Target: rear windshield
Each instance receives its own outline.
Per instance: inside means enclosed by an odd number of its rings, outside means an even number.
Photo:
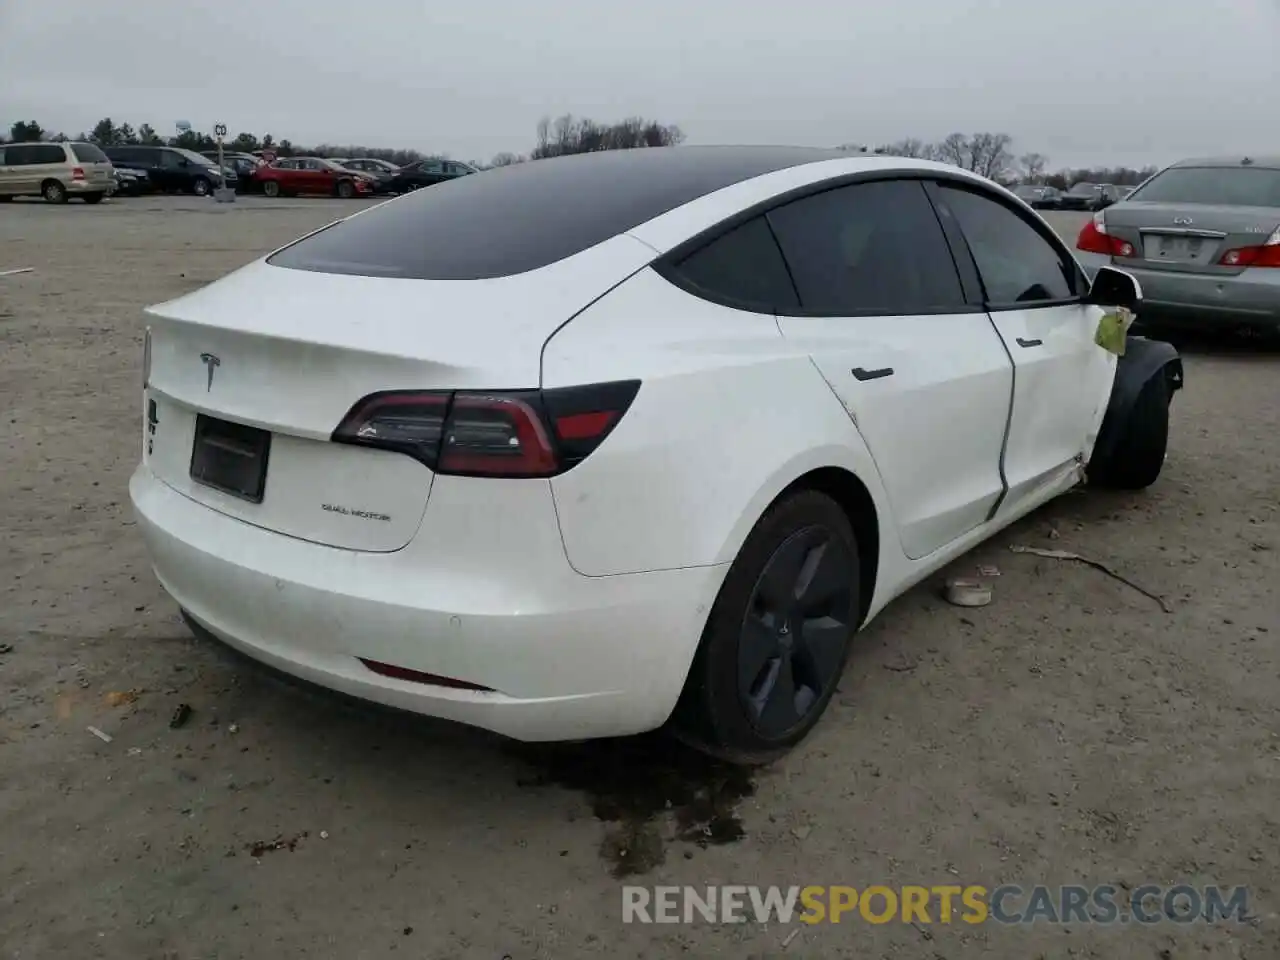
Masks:
[[[110,162],[107,156],[96,145],[85,143],[74,143],[70,145],[77,160],[86,163],[106,163]]]
[[[403,196],[321,230],[272,256],[267,262],[277,266],[325,273],[424,279],[486,279],[528,272],[569,257],[698,197],[746,179],[786,167],[841,156],[837,152],[791,148],[677,147],[609,151],[522,163],[457,178]]]
[[[1091,194],[1095,192],[1100,188],[1097,185],[1089,183],[1080,183],[1072,187],[1069,192],[1076,195]]]
[[[1127,197],[1132,201],[1164,202],[1242,206],[1280,207],[1280,170],[1263,168],[1235,167],[1177,167],[1165,170]]]

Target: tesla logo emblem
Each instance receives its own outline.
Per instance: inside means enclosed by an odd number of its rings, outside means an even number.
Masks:
[[[1176,217],[1173,222],[1177,225],[1182,225],[1187,226],[1192,224],[1193,222],[1192,218],[1186,217]]]
[[[216,355],[209,353],[201,353],[200,358],[206,367],[207,371],[207,392],[211,390],[215,369],[220,366],[220,360]]]

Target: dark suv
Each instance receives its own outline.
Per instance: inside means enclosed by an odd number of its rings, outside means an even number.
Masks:
[[[228,185],[236,188],[239,193],[249,193],[253,188],[253,179],[258,168],[264,165],[260,158],[248,153],[224,150],[222,157],[223,164],[230,172],[235,174],[235,178],[228,177]],[[201,151],[201,155],[211,162],[216,164],[218,160],[218,151]]]
[[[160,191],[192,193],[198,196],[206,196],[222,183],[223,175],[215,163],[195,152],[179,148],[147,146],[110,146],[103,149],[114,164],[134,169],[146,170],[153,188]],[[226,186],[236,188],[239,177],[229,169],[226,173]]]

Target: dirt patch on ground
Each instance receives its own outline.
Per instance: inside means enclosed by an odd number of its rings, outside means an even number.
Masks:
[[[1280,400],[1278,352],[1222,343],[1189,348],[1165,476],[1144,495],[1071,494],[957,563],[958,573],[996,564],[995,603],[978,611],[947,607],[930,582],[890,606],[864,634],[828,716],[802,750],[749,780],[656,737],[578,747],[525,748],[459,728],[366,708],[289,684],[190,634],[152,577],[130,518],[125,485],[140,452],[141,307],[181,294],[360,205],[326,201],[234,204],[146,198],[86,207],[19,203],[0,208],[0,270],[32,265],[34,272],[0,279],[0,521],[7,549],[0,552],[0,950],[14,958],[449,957],[699,957],[1280,957],[1277,895],[1280,776]],[[643,884],[986,884],[1249,884],[1254,923],[1133,928],[870,925],[856,918],[832,927],[622,925],[620,885]],[[1172,613],[1093,568],[1009,552],[1014,543],[1071,550],[1096,558],[1168,600]]]

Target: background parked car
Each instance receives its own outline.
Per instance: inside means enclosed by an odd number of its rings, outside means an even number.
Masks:
[[[146,171],[154,189],[161,191],[192,193],[198,196],[207,196],[225,180],[227,187],[236,187],[239,181],[233,169],[220,170],[214,162],[196,152],[173,147],[133,146],[111,146],[104,149],[111,161],[131,168]]]
[[[394,188],[394,179],[400,168],[390,162],[376,158],[356,158],[352,159],[333,159],[334,162],[348,169],[365,174],[374,179],[375,192],[384,193],[396,192]]]
[[[234,171],[236,175],[236,181],[235,186],[238,193],[248,193],[257,188],[256,177],[257,170],[264,165],[261,159],[249,153],[224,151],[222,157],[224,165]],[[217,151],[203,151],[200,154],[216,164],[218,157]]]
[[[1060,209],[1068,210],[1095,211],[1104,209],[1120,199],[1118,188],[1111,184],[1099,184],[1083,182],[1074,185],[1060,198]]]
[[[1258,158],[1225,157],[1182,161],[1167,168],[1135,190],[1129,198],[1097,214],[1083,226],[1076,243],[1081,263],[1092,276],[1103,266],[1117,266],[1135,275],[1143,289],[1143,307],[1138,319],[1145,325],[1179,327],[1202,330],[1231,329],[1280,333],[1280,175],[1280,157]]]
[[[401,193],[459,177],[476,173],[476,169],[462,162],[436,159],[428,159],[400,168],[390,182],[392,189]]]
[[[312,157],[280,158],[273,163],[259,168],[254,176],[268,197],[308,194],[319,194],[347,198],[373,195],[375,181],[369,176],[346,168],[328,159]]]
[[[148,173],[144,170],[115,166],[114,170],[116,185],[115,194],[126,196],[136,196],[151,192],[152,187]]]
[[[96,145],[82,142],[59,143],[20,143],[0,146],[0,201],[7,201],[17,196],[42,196],[51,203],[65,203],[70,197],[78,197],[88,203],[97,203],[114,190],[115,182],[111,162]]]
[[[1021,199],[1035,209],[1060,209],[1060,191],[1050,186],[1031,184],[1024,184],[1014,188],[1013,192]]]

